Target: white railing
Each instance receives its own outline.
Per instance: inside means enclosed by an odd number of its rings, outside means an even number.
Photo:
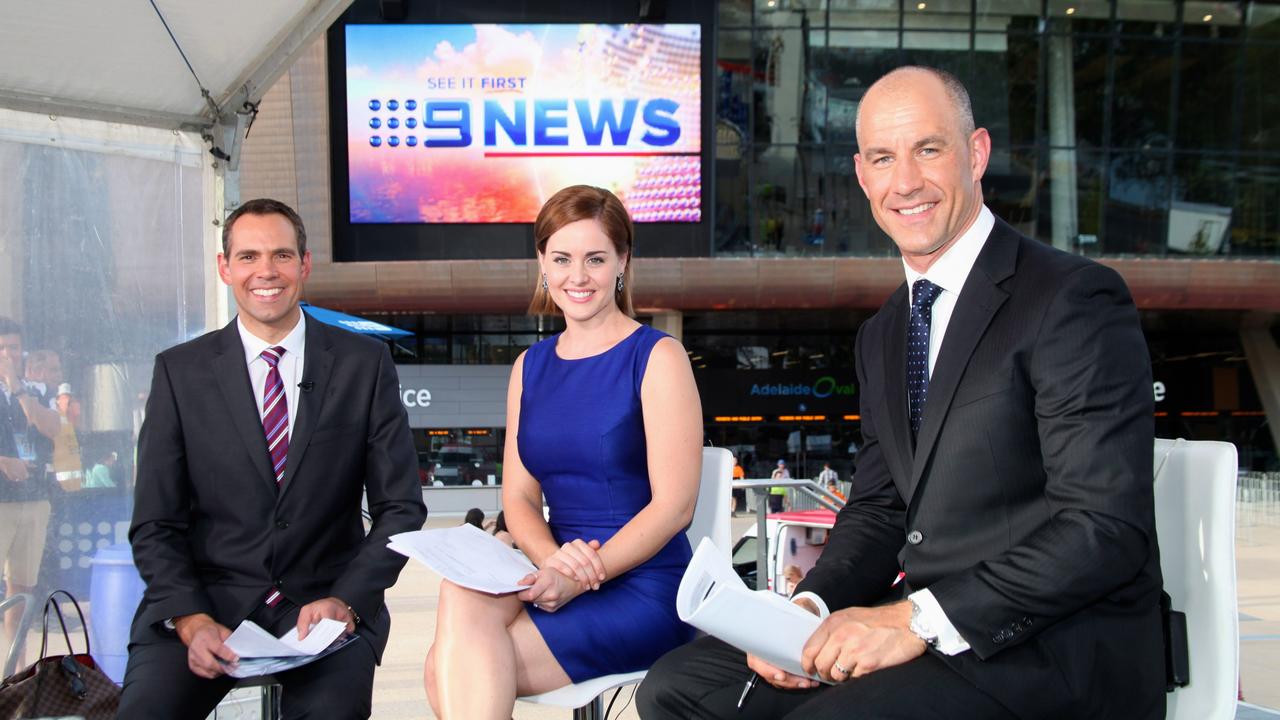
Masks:
[[[1238,537],[1246,543],[1253,542],[1253,528],[1280,526],[1280,473],[1247,471],[1238,473],[1236,500],[1236,520]]]

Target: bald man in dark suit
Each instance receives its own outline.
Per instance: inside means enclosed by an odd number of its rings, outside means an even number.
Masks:
[[[656,663],[638,693],[642,718],[859,718],[1102,719],[1163,718],[1165,710],[1160,571],[1152,492],[1153,402],[1149,359],[1134,302],[1116,272],[1022,236],[983,206],[981,181],[992,147],[985,129],[975,128],[966,90],[954,77],[934,69],[911,67],[889,73],[869,88],[859,108],[857,174],[878,223],[901,250],[907,280],[860,329],[856,346],[863,442],[850,494],[818,563],[798,587],[793,601],[825,618],[804,648],[803,666],[834,685],[791,675],[708,637],[671,653]],[[764,680],[736,707],[752,670]]]

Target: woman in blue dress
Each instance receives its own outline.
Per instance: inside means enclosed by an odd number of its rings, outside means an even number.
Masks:
[[[442,582],[434,643],[425,662],[424,680],[433,712],[446,720],[510,718],[515,699],[603,675],[644,669],[664,653],[692,638],[692,629],[678,620],[674,601],[680,578],[692,554],[684,532],[692,517],[700,473],[702,437],[701,407],[687,354],[677,340],[634,321],[630,292],[633,228],[624,206],[611,192],[589,186],[573,186],[556,193],[543,207],[533,227],[540,274],[530,312],[563,314],[566,327],[563,333],[532,346],[516,360],[509,384],[502,501],[510,533],[539,570],[524,580],[533,586],[517,594],[494,596]],[[542,516],[543,495],[549,508],[549,520]]]

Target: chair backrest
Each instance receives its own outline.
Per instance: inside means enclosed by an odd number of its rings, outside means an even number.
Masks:
[[[687,532],[691,547],[696,548],[703,537],[709,537],[726,555],[730,552],[732,543],[731,538],[730,506],[733,460],[732,454],[725,448],[704,447],[702,457],[702,467],[698,494],[693,517]]]
[[[1165,591],[1171,596],[1173,608],[1187,614],[1190,684],[1168,695],[1167,718],[1182,720],[1234,719],[1238,688],[1239,647],[1235,553],[1235,504],[1237,477],[1237,455],[1235,445],[1222,442],[1155,439],[1155,513]]]

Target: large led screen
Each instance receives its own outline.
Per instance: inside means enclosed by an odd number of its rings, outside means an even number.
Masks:
[[[351,223],[526,223],[534,220],[544,200],[564,186],[583,183],[608,188],[623,200],[636,222],[698,222],[701,218],[701,30],[698,24],[640,24],[352,25],[346,27],[347,137]]]

